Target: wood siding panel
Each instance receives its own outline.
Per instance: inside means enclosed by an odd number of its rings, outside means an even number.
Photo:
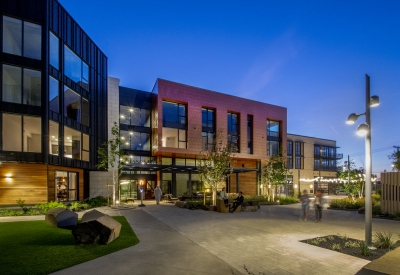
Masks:
[[[230,187],[229,192],[232,193],[237,193],[238,191],[242,191],[244,196],[245,195],[257,195],[257,172],[247,172],[243,173],[239,173],[239,189],[241,190],[236,190],[236,174],[232,174],[230,177]],[[257,162],[256,160],[246,159],[245,160],[241,159],[242,160],[236,160],[232,165],[232,167],[237,168],[241,168],[243,167],[244,164],[245,168],[257,168]]]
[[[46,165],[42,164],[5,163],[4,163],[0,167],[0,204],[4,205],[11,204],[16,204],[16,200],[20,199],[25,200],[25,204],[35,204],[47,202],[47,169]],[[11,178],[6,178],[6,174],[11,174]]]
[[[384,213],[395,214],[400,211],[400,172],[387,172],[385,173],[381,173],[382,194],[381,197],[381,212]]]

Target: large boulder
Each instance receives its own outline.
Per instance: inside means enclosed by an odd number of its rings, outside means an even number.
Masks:
[[[105,214],[95,209],[88,212],[84,213],[81,219],[81,222],[85,222],[93,220],[97,220],[96,219],[101,217],[107,214]]]
[[[107,215],[103,215],[94,219],[84,222],[80,223],[72,230],[72,234],[77,244],[96,244],[94,243],[103,244],[107,244],[111,242],[115,239],[119,237],[120,232],[121,228],[121,224],[111,217]]]
[[[55,208],[48,210],[48,211],[45,216],[45,221],[49,224],[53,226],[56,226],[60,228],[70,228],[76,226],[78,222],[78,214],[72,211],[68,210],[64,208]]]

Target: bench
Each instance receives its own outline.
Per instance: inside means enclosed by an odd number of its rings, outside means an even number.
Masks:
[[[164,200],[166,200],[168,202],[174,202],[178,201],[178,198],[175,198],[171,195],[173,194],[165,194],[164,196]]]
[[[217,199],[216,201],[217,205],[217,212],[222,213],[229,213],[229,204],[227,205],[223,202],[225,201],[221,199]],[[240,204],[237,209],[236,208],[235,212],[239,212],[242,211],[242,207]]]

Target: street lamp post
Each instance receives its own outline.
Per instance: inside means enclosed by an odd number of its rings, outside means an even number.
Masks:
[[[347,120],[347,124],[354,124],[359,116],[365,115],[366,119],[366,123],[358,126],[358,130],[357,134],[361,136],[365,135],[365,163],[366,167],[365,190],[365,242],[369,247],[372,243],[372,199],[371,182],[372,166],[371,143],[371,129],[370,107],[374,107],[379,105],[379,96],[370,96],[370,78],[366,73],[366,111],[362,114],[358,114],[354,113],[350,114]]]
[[[140,184],[141,202],[142,203],[137,206],[141,207],[143,207],[147,206],[143,203],[144,189],[143,182],[141,179]]]

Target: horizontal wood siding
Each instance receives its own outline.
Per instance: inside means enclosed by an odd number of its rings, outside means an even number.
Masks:
[[[38,204],[47,202],[47,170],[46,165],[42,164],[5,163],[4,163],[0,167],[0,205],[16,204],[16,200],[20,199],[25,201],[26,204]],[[6,178],[6,174],[11,174],[11,178]]]

